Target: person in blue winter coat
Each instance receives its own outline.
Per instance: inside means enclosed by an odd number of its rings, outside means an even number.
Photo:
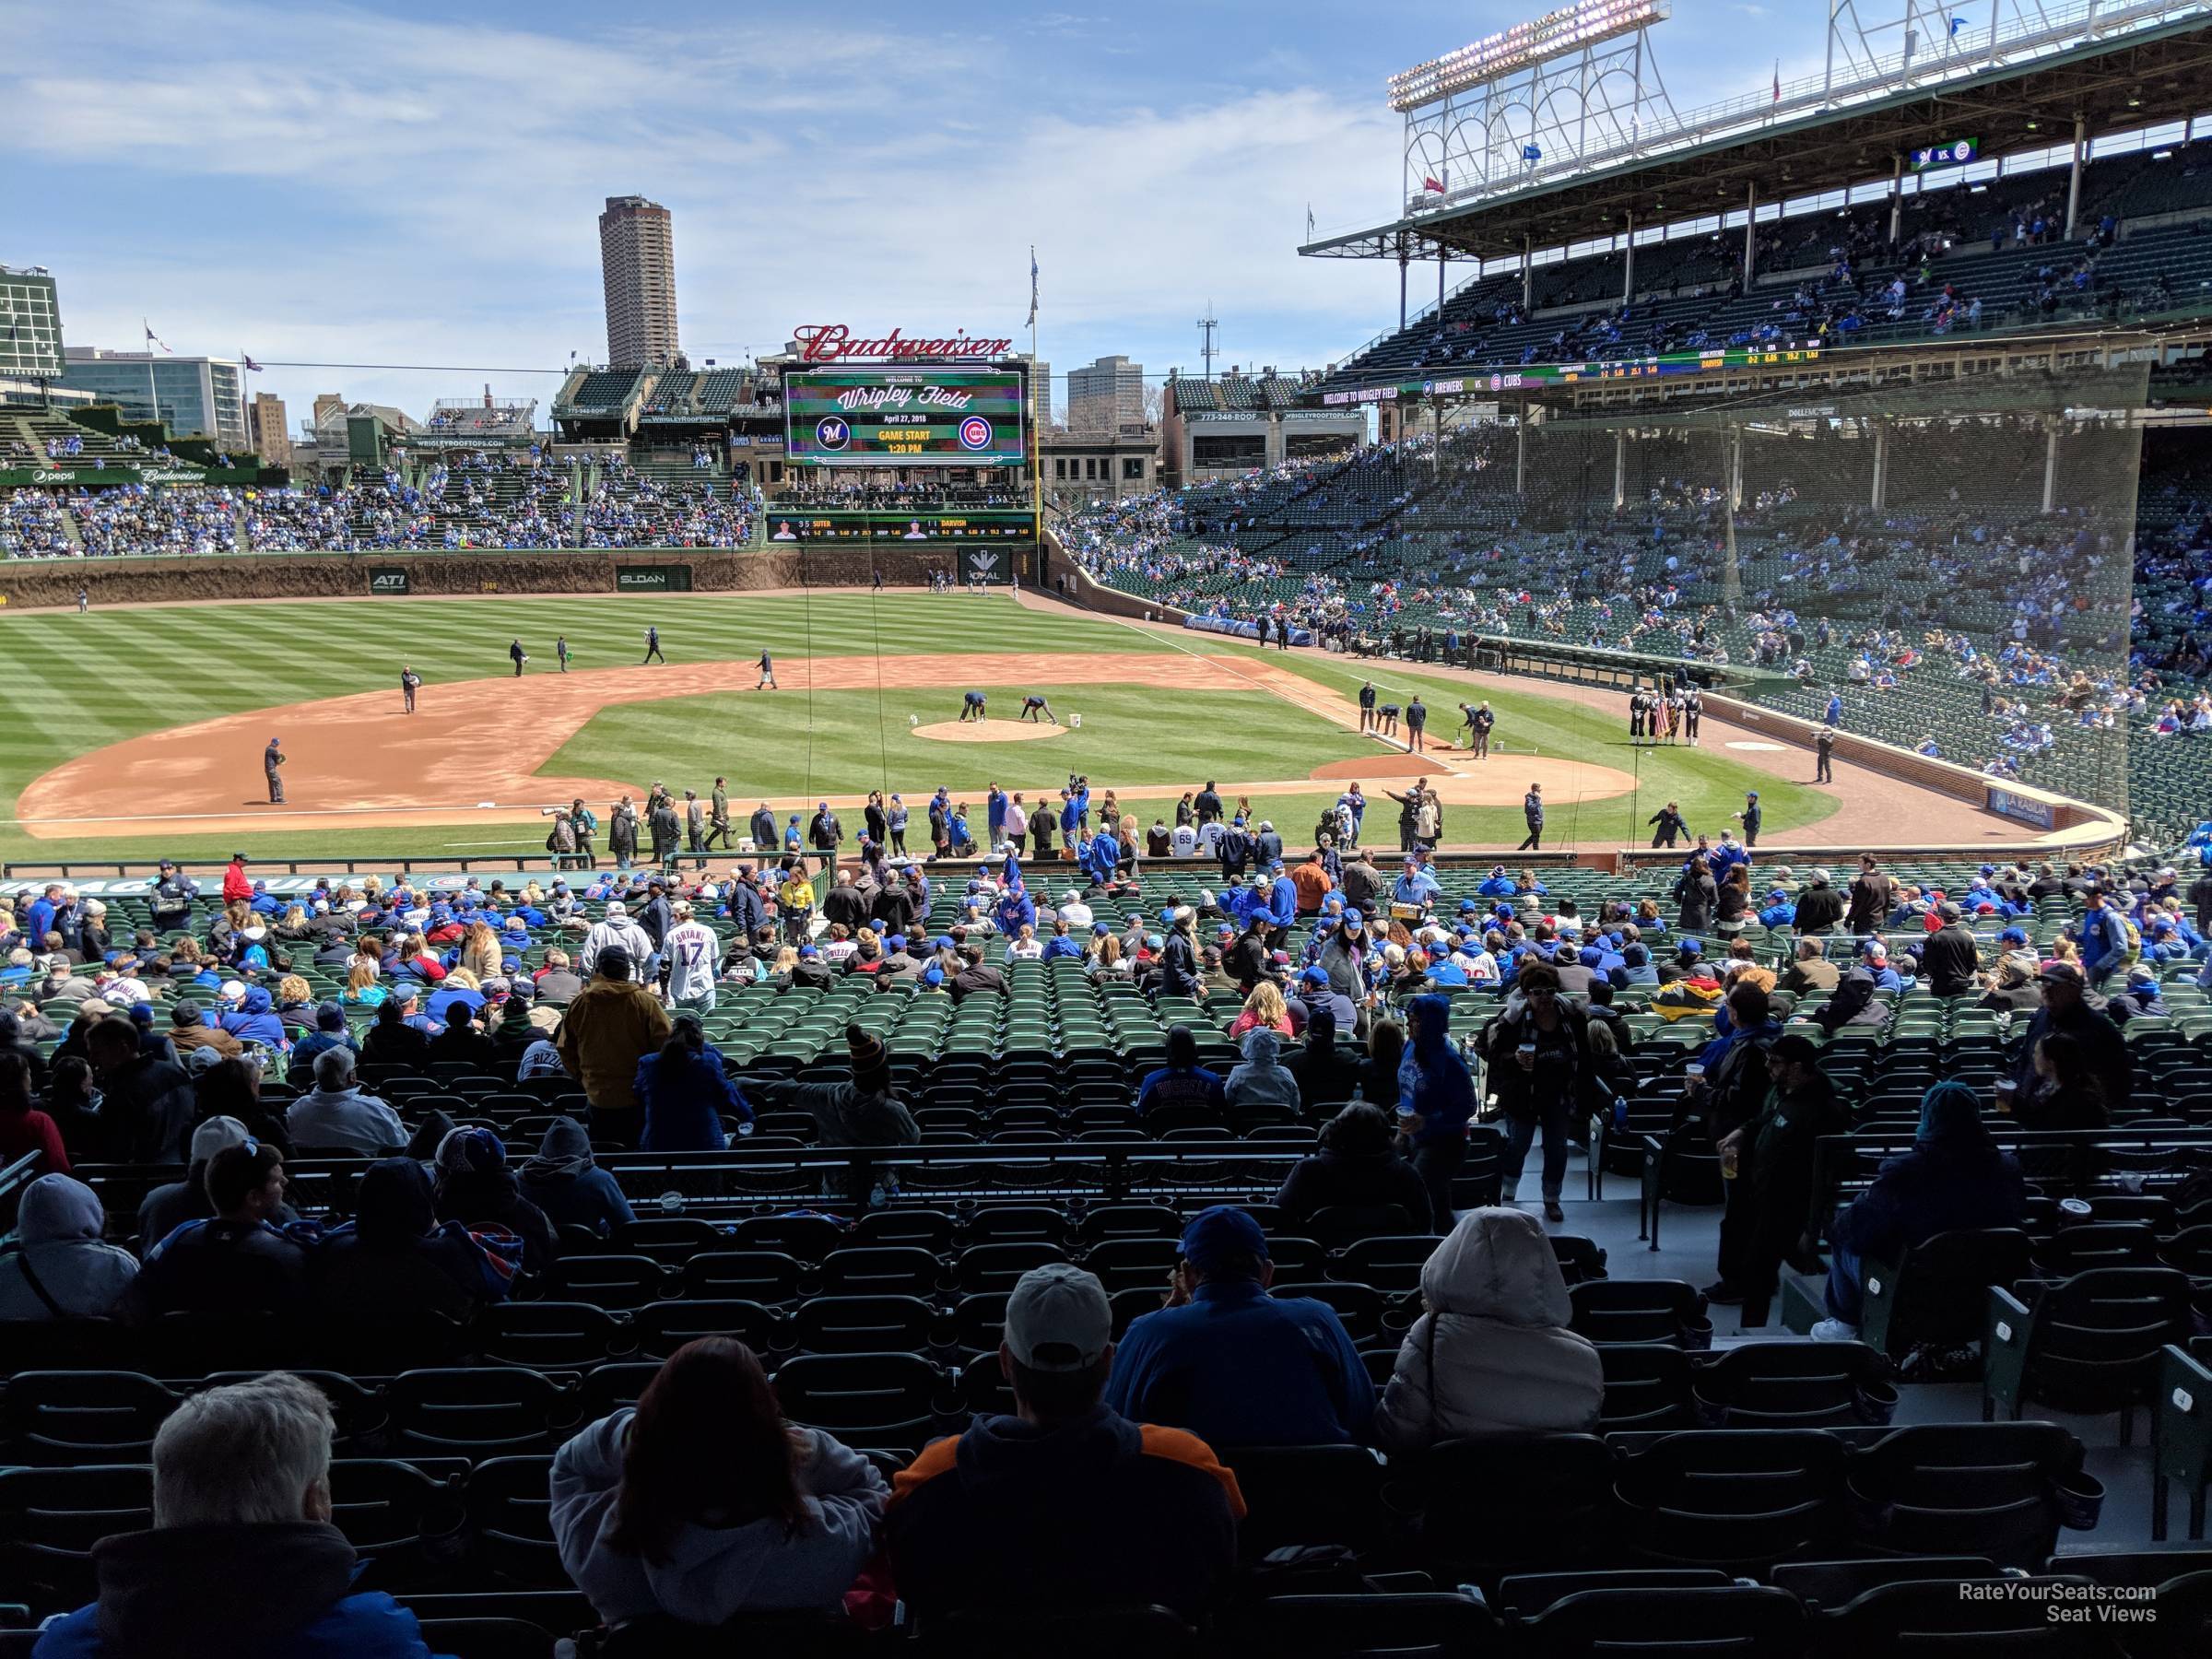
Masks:
[[[1018,937],[1022,926],[1035,927],[1038,918],[1036,904],[1027,888],[1018,859],[1008,853],[1002,866],[1000,891],[994,916],[1001,934],[1009,938]]]
[[[1795,906],[1783,888],[1777,888],[1770,890],[1765,906],[1758,912],[1758,920],[1770,930],[1786,930],[1794,925],[1795,918]]]
[[[1440,1227],[1448,1227],[1453,1217],[1452,1181],[1466,1156],[1467,1127],[1477,1105],[1473,1077],[1465,1061],[1451,1041],[1449,1028],[1452,1002],[1443,995],[1417,995],[1408,1006],[1408,1044],[1399,1070],[1398,1126],[1414,1149],[1412,1160],[1430,1195],[1432,1213]],[[1546,1128],[1547,1163],[1552,1162],[1551,1131]]]
[[[633,1088],[643,1116],[640,1149],[657,1153],[725,1149],[729,1143],[723,1119],[729,1117],[749,1124],[754,1111],[726,1072],[722,1054],[704,1040],[702,1029],[694,1018],[678,1018],[662,1049],[639,1060]]]
[[[289,1047],[281,1018],[275,1013],[271,994],[262,986],[253,986],[246,990],[236,1011],[224,1014],[217,1020],[219,1028],[244,1041],[262,1043],[274,1051],[282,1052]]]
[[[2080,965],[2085,977],[2093,988],[2132,961],[2136,953],[2124,915],[2110,897],[2099,889],[2091,889],[2086,912],[2078,925]]]
[[[415,1615],[381,1592],[355,1593],[360,1565],[354,1547],[331,1522],[330,1462],[335,1426],[330,1406],[319,1388],[298,1377],[275,1371],[245,1382],[204,1390],[186,1398],[162,1424],[152,1447],[152,1528],[104,1536],[91,1550],[98,1600],[47,1625],[32,1653],[41,1659],[432,1659]]]
[[[1359,1444],[1371,1437],[1375,1391],[1364,1364],[1334,1309],[1319,1300],[1271,1296],[1274,1269],[1264,1231],[1251,1214],[1229,1205],[1201,1210],[1183,1231],[1167,1305],[1135,1321],[1114,1351],[1105,1404],[1133,1420],[1187,1430],[1210,1446]]]
[[[1278,860],[1272,865],[1272,878],[1267,888],[1266,908],[1271,928],[1270,947],[1277,950],[1286,947],[1289,929],[1296,922],[1298,912],[1298,888]]]
[[[1812,1335],[1826,1340],[1855,1340],[1862,1312],[1864,1265],[1867,1259],[1888,1260],[1944,1231],[2018,1226],[2027,1206],[2025,1177],[2015,1157],[1996,1147],[1982,1119],[1979,1097],[1968,1084],[1946,1079],[1925,1091],[1913,1150],[1883,1162],[1869,1188],[1837,1213],[1830,1231],[1834,1249],[1826,1296],[1830,1318],[1814,1324]]]
[[[1170,1027],[1165,1041],[1167,1065],[1149,1073],[1143,1080],[1135,1107],[1140,1118],[1157,1106],[1195,1106],[1218,1115],[1226,1110],[1225,1088],[1219,1075],[1200,1065],[1196,1038],[1186,1026]]]
[[[1832,692],[1825,710],[1824,724],[1830,727],[1841,727],[1843,707],[1840,692]]]
[[[1105,829],[1082,844],[1078,862],[1092,882],[1101,888],[1110,886],[1114,880],[1120,859],[1121,849],[1117,837]]]
[[[1477,891],[1479,896],[1488,898],[1514,897],[1520,892],[1517,885],[1501,865],[1493,865]]]

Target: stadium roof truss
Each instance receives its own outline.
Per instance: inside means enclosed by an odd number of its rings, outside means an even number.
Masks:
[[[1530,40],[1514,51],[1510,29],[1391,79],[1391,101],[1405,113],[1406,213],[1390,222],[1306,242],[1304,256],[1372,259],[1500,258],[1677,221],[1867,183],[1894,170],[1912,148],[1971,134],[1985,158],[2069,140],[2078,117],[2088,134],[2193,117],[2212,100],[2212,0],[1831,0],[1823,72],[1677,115],[1660,80],[1647,29],[1667,16],[1672,0],[1587,0],[1520,30],[1585,19],[1583,38]],[[1868,21],[1877,4],[1892,15]]]

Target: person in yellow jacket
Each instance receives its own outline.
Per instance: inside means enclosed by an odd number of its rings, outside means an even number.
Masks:
[[[783,878],[778,900],[787,939],[794,945],[803,945],[809,941],[816,900],[814,887],[802,862],[797,857],[787,857],[783,862]]]

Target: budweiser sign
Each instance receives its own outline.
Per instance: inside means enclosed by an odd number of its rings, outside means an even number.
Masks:
[[[915,359],[952,358],[995,359],[1008,354],[1014,343],[1009,339],[971,337],[962,333],[936,338],[904,337],[896,327],[879,338],[858,338],[842,324],[803,325],[794,332],[803,362],[814,362],[852,359]]]

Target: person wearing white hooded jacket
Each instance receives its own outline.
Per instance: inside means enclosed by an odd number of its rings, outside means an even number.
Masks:
[[[1277,1031],[1264,1026],[1246,1030],[1241,1044],[1244,1061],[1230,1071],[1224,1086],[1228,1108],[1282,1107],[1295,1114],[1302,1109],[1297,1077],[1280,1063],[1280,1039]]]
[[[1426,1311],[1408,1331],[1376,1412],[1376,1443],[1388,1453],[1410,1453],[1441,1441],[1488,1433],[1591,1430],[1599,1417],[1605,1380],[1596,1347],[1567,1328],[1572,1312],[1564,1276],[1538,1218],[1516,1208],[1487,1207],[1466,1211],[1425,1264],[1420,1277]]]
[[[105,1209],[92,1188],[68,1176],[48,1173],[26,1187],[18,1211],[19,1242],[0,1254],[0,1322],[105,1317],[135,1277],[139,1265],[128,1252],[103,1242]]]
[[[689,1625],[717,1627],[741,1612],[835,1610],[874,1554],[891,1488],[877,1466],[824,1432],[788,1426],[756,1355],[731,1337],[704,1337],[686,1344],[666,1361],[634,1409],[622,1409],[582,1430],[558,1451],[550,1475],[550,1525],[564,1568],[604,1621],[614,1624],[658,1613]]]

